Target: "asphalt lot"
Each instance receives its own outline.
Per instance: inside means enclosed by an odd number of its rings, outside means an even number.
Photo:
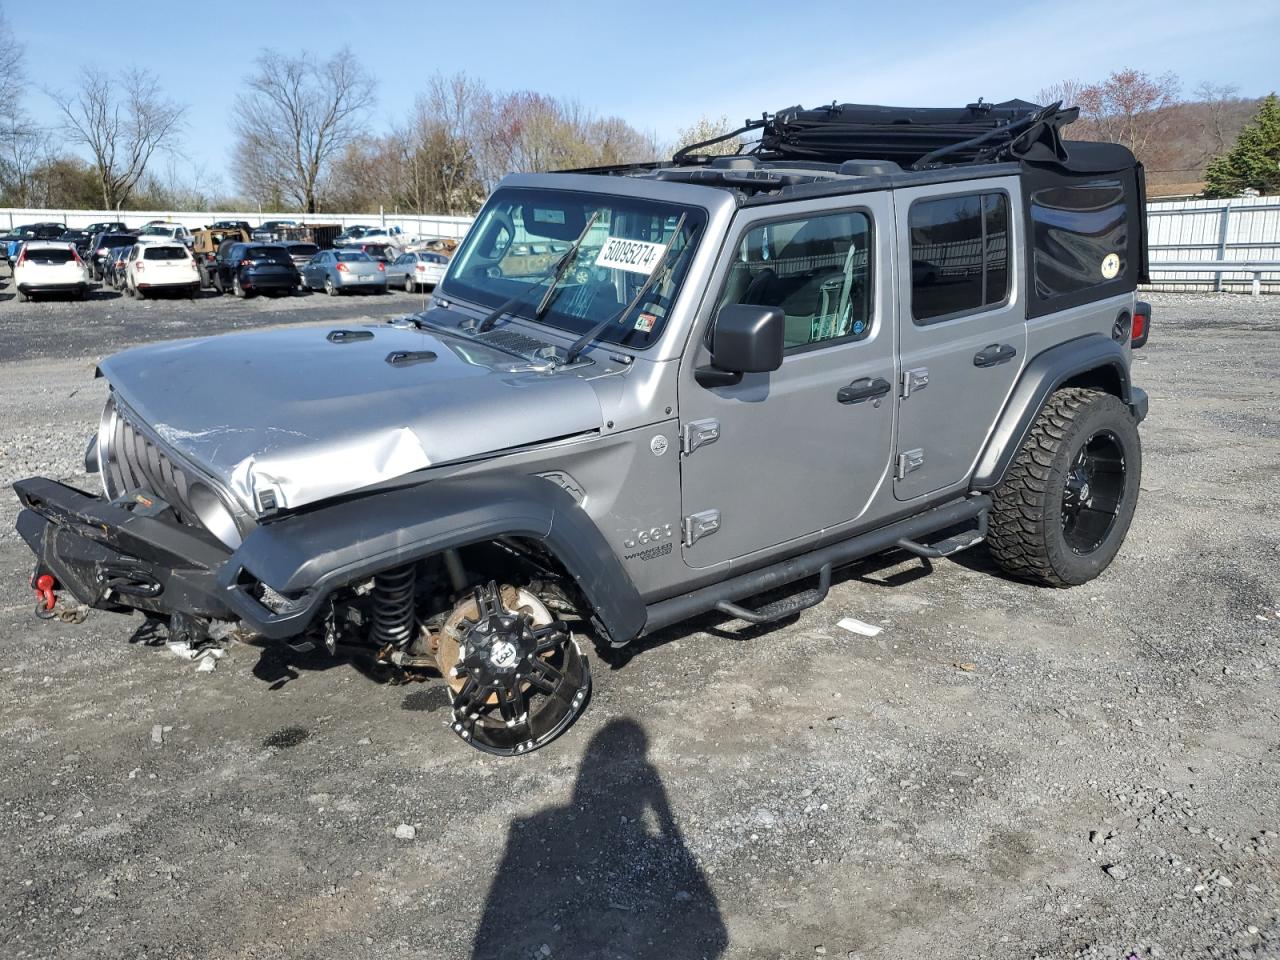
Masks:
[[[1035,588],[995,576],[981,548],[932,566],[890,557],[840,574],[827,602],[769,633],[711,616],[671,629],[624,662],[595,664],[595,696],[583,719],[553,746],[518,761],[494,760],[462,747],[446,729],[440,688],[387,685],[357,666],[235,645],[211,674],[131,636],[139,621],[99,614],[82,624],[36,623],[27,591],[28,553],[12,531],[13,497],[0,495],[0,933],[5,958],[591,958],[1280,957],[1280,298],[1154,295],[1155,327],[1134,376],[1150,392],[1142,498],[1126,547],[1103,578],[1068,592]],[[99,357],[132,342],[268,324],[388,316],[410,308],[408,295],[213,303],[104,301],[19,304],[0,289],[0,485],[36,473],[88,485],[79,461],[105,394],[91,374]],[[873,640],[836,629],[846,615],[884,626]]]

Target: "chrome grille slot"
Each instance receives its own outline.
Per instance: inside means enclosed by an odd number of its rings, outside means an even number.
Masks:
[[[118,405],[113,403],[114,426],[105,466],[109,492],[115,497],[143,490],[149,491],[170,505],[178,514],[182,522],[194,526],[203,526],[192,505],[189,480],[183,469],[172,461],[159,446],[134,424]]]

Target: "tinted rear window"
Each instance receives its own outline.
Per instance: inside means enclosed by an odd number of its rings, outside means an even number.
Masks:
[[[136,237],[129,235],[107,235],[100,240],[99,246],[111,247],[132,246],[136,241]]]
[[[310,257],[315,255],[319,250],[318,246],[311,244],[298,244],[288,248],[289,253],[295,257],[299,257],[303,256]]]
[[[1037,294],[1046,299],[1083,290],[1125,277],[1128,265],[1127,207],[1123,185],[1119,180],[1099,180],[1090,183],[1049,187],[1035,191],[1031,196],[1030,207],[1033,234],[1034,276]]]
[[[68,249],[28,249],[27,254],[27,260],[41,264],[64,264],[74,261],[74,253]]]
[[[341,251],[337,253],[337,260],[347,262],[370,262],[372,258],[362,251]]]
[[[150,245],[144,248],[143,259],[148,260],[183,260],[187,259],[185,247],[177,246]]]
[[[245,257],[252,260],[285,263],[292,264],[292,261],[284,248],[276,246],[251,247],[245,252]]]

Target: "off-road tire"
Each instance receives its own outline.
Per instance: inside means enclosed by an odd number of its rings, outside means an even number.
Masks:
[[[1141,445],[1136,423],[1128,407],[1114,395],[1085,388],[1066,388],[1051,394],[1014,461],[994,493],[987,543],[991,556],[1005,572],[1020,578],[1050,586],[1063,587],[1085,583],[1104,571],[1121,547],[1134,514],[1141,478]],[[1064,499],[1073,465],[1085,446],[1097,436],[1113,438],[1123,457],[1123,482],[1113,520],[1097,545],[1083,553],[1071,547],[1063,526]]]

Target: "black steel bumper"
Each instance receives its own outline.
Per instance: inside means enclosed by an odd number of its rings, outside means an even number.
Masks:
[[[42,477],[17,482],[14,488],[24,509],[19,514],[16,527],[37,558],[37,573],[48,572],[80,602],[99,609],[118,610],[134,609],[165,615],[180,613],[211,619],[231,619],[233,615],[218,586],[217,574],[230,555],[225,547],[205,533],[178,524],[142,502],[114,503]]]

